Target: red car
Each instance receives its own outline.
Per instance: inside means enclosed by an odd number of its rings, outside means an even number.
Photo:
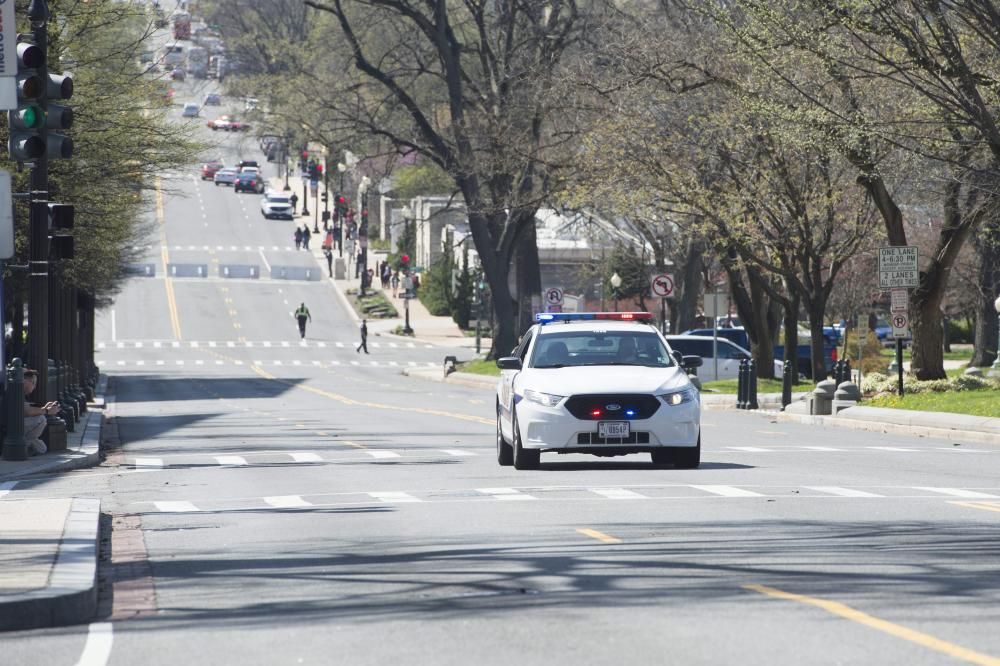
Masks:
[[[202,180],[212,180],[214,177],[216,172],[223,168],[224,164],[220,161],[211,161],[203,164],[201,168],[201,176]]]

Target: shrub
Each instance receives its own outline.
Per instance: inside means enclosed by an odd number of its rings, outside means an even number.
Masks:
[[[952,380],[954,390],[961,391],[978,390],[990,388],[992,383],[986,378],[963,374],[956,377]]]
[[[863,374],[872,373],[882,373],[887,369],[887,363],[885,358],[880,356],[882,346],[874,332],[866,329],[862,347],[862,365],[861,369]],[[851,360],[852,366],[856,368],[856,363],[858,347],[858,338],[857,329],[847,331],[846,342],[846,357]],[[838,353],[844,350],[840,349]]]
[[[972,331],[971,322],[967,319],[947,319],[946,322],[947,327],[948,339],[951,343],[972,343],[974,336]]]

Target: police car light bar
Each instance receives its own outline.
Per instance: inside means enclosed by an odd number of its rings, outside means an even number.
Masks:
[[[577,313],[537,313],[535,316],[536,321],[541,324],[560,322],[565,322],[595,320],[630,321],[651,321],[653,317],[652,313],[646,312],[579,312]]]

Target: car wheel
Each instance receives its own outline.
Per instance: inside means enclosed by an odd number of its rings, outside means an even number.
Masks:
[[[517,421],[516,411],[512,411],[513,415],[512,419],[513,441],[513,454],[512,459],[513,465],[516,469],[521,470],[537,469],[540,461],[540,451],[536,450],[530,450],[523,448]]]
[[[667,464],[672,463],[677,469],[694,469],[699,467],[700,463],[701,444],[699,435],[698,441],[695,447],[666,447],[660,451],[655,451],[651,453],[652,459],[655,464]]]
[[[497,461],[500,466],[511,466],[513,463],[513,448],[505,439],[502,433],[501,424],[501,410],[498,403],[497,408],[496,433]]]

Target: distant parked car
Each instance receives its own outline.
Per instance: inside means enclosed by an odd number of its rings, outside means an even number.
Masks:
[[[206,106],[217,106],[221,105],[221,95],[216,92],[210,92],[204,97],[203,104]]]
[[[200,112],[200,108],[198,104],[193,102],[189,102],[184,104],[182,111],[182,117],[190,117],[194,118],[199,116]]]
[[[234,185],[238,176],[236,169],[230,168],[222,168],[215,173],[213,178],[215,185]]]
[[[264,192],[265,188],[263,180],[258,173],[254,172],[239,173],[234,185],[234,191],[238,193],[241,192],[250,192],[260,194]]]
[[[217,172],[225,166],[220,160],[213,160],[203,164],[201,168],[201,176],[203,180],[212,180]]]
[[[723,337],[714,338],[709,336],[683,335],[669,335],[665,337],[672,350],[678,351],[685,356],[691,355],[700,356],[703,360],[702,370],[698,374],[706,381],[711,381],[715,379],[715,348],[718,352],[718,379],[735,379],[738,375],[740,361],[751,358],[750,352],[746,349]],[[781,363],[775,361],[774,366],[774,371],[779,377],[782,369]]]

